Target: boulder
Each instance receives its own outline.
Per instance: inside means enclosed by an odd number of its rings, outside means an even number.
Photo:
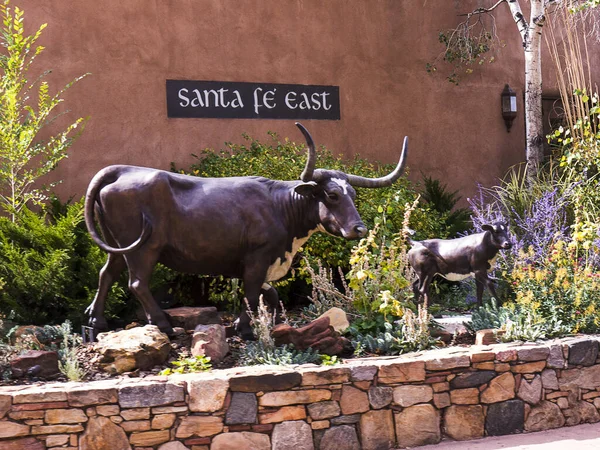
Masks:
[[[524,424],[524,429],[529,432],[540,431],[561,427],[565,425],[565,418],[562,413],[559,406],[554,403],[547,401],[541,401],[538,406],[532,408]]]
[[[13,377],[18,378],[29,376],[44,378],[52,378],[59,375],[58,358],[57,352],[53,351],[47,351],[29,350],[13,359],[10,363]]]
[[[398,414],[394,416],[395,420],[396,433],[398,446],[402,448],[409,447],[414,447],[439,443],[441,439],[440,418],[440,412],[433,406],[429,404],[422,404],[409,407],[404,409]]]
[[[334,330],[341,333],[345,330],[350,326],[346,313],[341,308],[333,307],[321,315],[319,318],[325,317],[329,317],[330,321],[330,325],[334,328]]]
[[[346,425],[342,425],[333,427],[325,431],[320,443],[319,448],[321,450],[359,450],[361,448],[356,431],[354,426]]]
[[[205,356],[210,357],[212,363],[218,363],[222,361],[229,352],[229,346],[226,340],[226,331],[224,326],[217,324],[213,324],[211,325],[197,325],[194,330],[191,347],[191,352],[192,356]]]
[[[280,423],[274,426],[271,438],[272,440],[272,450],[314,450],[311,426],[302,420],[298,421],[289,421]]]
[[[102,356],[100,362],[104,370],[109,373],[122,373],[139,369],[146,370],[163,363],[167,360],[170,349],[170,342],[168,336],[160,331],[156,325],[146,325],[146,326],[115,332],[102,333],[98,335],[98,341],[93,348]]]
[[[121,427],[113,423],[108,417],[91,417],[80,440],[79,445],[80,450],[111,450],[120,449],[127,450],[131,448],[125,432]]]
[[[280,324],[275,326],[271,334],[277,345],[292,344],[299,350],[304,350],[310,347],[315,349],[324,354],[331,355],[339,355],[349,348],[350,344],[348,340],[335,331],[330,322],[330,318],[326,316],[316,319],[305,326],[300,328],[294,328],[286,324]]]
[[[173,327],[181,327],[187,330],[194,330],[198,325],[221,324],[221,320],[216,307],[180,307],[178,308],[165,309],[164,312]]]

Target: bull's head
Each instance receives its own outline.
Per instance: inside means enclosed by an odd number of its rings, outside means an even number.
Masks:
[[[296,186],[296,192],[301,195],[310,195],[317,198],[319,202],[319,221],[322,231],[349,239],[363,238],[367,233],[367,228],[360,217],[354,203],[357,194],[352,186],[371,188],[388,187],[402,175],[406,159],[408,138],[405,137],[401,156],[397,166],[391,173],[383,177],[373,179],[344,173],[339,171],[319,169],[315,170],[316,154],[314,142],[310,134],[302,124],[296,123],[306,139],[308,150],[308,156],[306,165],[300,177],[303,183]]]

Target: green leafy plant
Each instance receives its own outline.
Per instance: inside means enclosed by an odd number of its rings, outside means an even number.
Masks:
[[[336,355],[332,356],[324,354],[322,354],[321,356],[320,354],[321,361],[321,365],[326,366],[333,366],[341,362]]]
[[[167,375],[188,373],[205,372],[212,369],[211,358],[203,355],[188,357],[181,355],[178,360],[172,362],[171,364],[174,368],[167,368],[162,370],[158,375],[169,376]]]
[[[0,205],[10,216],[13,222],[27,204],[41,204],[47,199],[46,190],[36,184],[39,179],[53,170],[60,161],[67,156],[66,152],[77,136],[74,131],[85,122],[80,118],[55,135],[47,136],[45,128],[58,117],[54,113],[55,108],[63,101],[62,96],[66,90],[83,77],[76,78],[56,94],[51,95],[48,83],[41,80],[50,72],[45,72],[32,83],[27,79],[29,68],[45,48],[37,43],[46,24],[42,25],[33,35],[26,35],[24,28],[24,12],[17,7],[11,8],[8,0],[4,0],[0,7],[2,18],[2,31],[0,35],[0,42],[5,51],[0,57],[0,149]],[[37,88],[37,104],[30,100],[33,90]],[[45,137],[40,136],[43,129]]]
[[[509,312],[506,308],[498,307],[496,299],[492,298],[491,297],[490,302],[472,310],[471,321],[464,323],[465,327],[473,334],[480,330],[487,329],[497,329],[501,328],[508,318]]]

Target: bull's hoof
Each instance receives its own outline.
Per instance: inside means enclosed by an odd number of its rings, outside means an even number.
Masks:
[[[88,322],[88,326],[92,328],[93,329],[95,334],[109,330],[108,329],[108,325],[105,319],[102,319],[90,317],[89,321]]]

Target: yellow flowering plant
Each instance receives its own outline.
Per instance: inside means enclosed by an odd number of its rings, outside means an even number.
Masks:
[[[520,253],[515,262],[514,268],[509,277],[515,296],[515,303],[522,309],[548,319],[557,318],[572,332],[594,333],[600,331],[600,318],[596,312],[600,307],[600,272],[595,271],[591,253],[584,254],[581,250],[591,247],[574,233],[571,242],[559,239],[551,246],[549,254],[544,260],[532,262],[531,255],[524,252]]]

